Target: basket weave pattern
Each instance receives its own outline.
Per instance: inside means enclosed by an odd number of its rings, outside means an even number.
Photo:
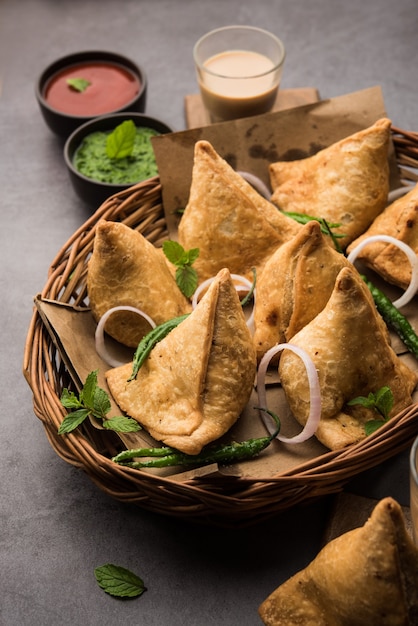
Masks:
[[[410,445],[418,430],[418,404],[413,405],[394,418],[366,440],[341,451],[331,452],[279,475],[262,479],[204,476],[182,482],[117,465],[110,460],[115,451],[114,441],[109,432],[97,430],[87,424],[64,436],[58,435],[57,431],[66,413],[60,401],[63,388],[71,386],[72,382],[58,352],[35,309],[28,332],[24,355],[23,372],[33,394],[34,413],[41,421],[50,444],[59,456],[68,463],[85,471],[98,487],[113,498],[164,514],[217,525],[235,525],[253,523],[299,503],[340,491],[353,476],[388,459]],[[100,219],[120,221],[142,233],[149,241],[158,246],[168,236],[162,203],[160,182],[157,176],[109,198],[74,234],[56,256],[49,269],[48,279],[41,293],[42,297],[84,307],[88,306],[86,283],[87,263],[92,251],[96,226]],[[418,133],[408,132],[393,127],[393,138],[398,164],[403,182],[416,183],[418,179]]]

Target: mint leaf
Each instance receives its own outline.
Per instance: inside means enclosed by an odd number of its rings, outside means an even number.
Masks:
[[[60,400],[63,406],[68,409],[75,409],[80,408],[81,404],[79,400],[74,393],[65,388],[64,387]]]
[[[146,589],[141,578],[127,569],[113,564],[108,564],[95,568],[94,573],[99,586],[107,593],[116,597],[136,597],[141,595]]]
[[[62,434],[71,432],[81,424],[88,417],[90,413],[89,409],[85,409],[81,408],[68,414],[64,419],[60,426],[58,430],[58,434]]]
[[[366,408],[372,409],[376,408],[376,401],[375,394],[371,392],[370,392],[367,397],[364,396],[360,396],[355,398],[351,400],[347,403],[349,406],[360,405]]]
[[[176,282],[179,288],[186,297],[190,298],[196,290],[198,282],[198,276],[196,270],[190,266],[186,265],[186,266],[177,268],[175,276],[176,278]]]
[[[163,251],[168,260],[175,265],[180,267],[183,266],[190,265],[198,258],[199,254],[199,248],[194,248],[187,251],[176,241],[168,240],[163,243]]]
[[[163,251],[167,259],[172,263],[177,266],[178,265],[183,264],[183,260],[185,253],[184,248],[176,241],[169,240],[163,242]]]
[[[136,126],[132,120],[126,120],[115,128],[113,132],[108,135],[106,145],[106,150],[107,156],[111,159],[120,159],[131,155],[133,150],[136,136]]]
[[[376,392],[376,406],[377,410],[381,413],[383,417],[387,420],[391,411],[393,407],[394,401],[393,395],[389,387],[385,386]]]
[[[191,265],[198,257],[200,252],[199,248],[194,248],[192,249],[191,249],[186,252],[187,258],[187,264]]]
[[[94,402],[95,394],[97,386],[97,378],[98,372],[96,370],[89,373],[85,382],[82,390],[80,393],[80,401],[87,407],[94,408]]]
[[[68,78],[66,81],[69,87],[74,90],[80,92],[84,92],[91,83],[91,82],[86,79],[80,78]]]
[[[184,295],[189,298],[191,297],[196,289],[198,282],[198,276],[196,270],[191,267],[193,263],[199,256],[199,248],[194,248],[187,251],[176,241],[168,240],[163,243],[163,252],[168,260],[170,262],[177,267],[175,276],[177,285]]]
[[[383,420],[368,420],[364,425],[365,432],[367,436],[371,435],[372,434],[386,422]]]
[[[135,432],[141,429],[138,423],[133,419],[123,416],[118,416],[107,420],[106,416],[112,407],[108,393],[103,389],[97,385],[97,380],[98,370],[90,372],[81,391],[78,399],[74,393],[64,389],[61,398],[61,402],[64,407],[68,409],[74,409],[64,419],[58,430],[59,435],[71,432],[85,420],[89,415],[101,421],[104,428],[110,429],[121,432]]]
[[[393,406],[394,399],[391,390],[388,386],[384,386],[374,393],[370,392],[367,397],[361,396],[355,398],[346,403],[348,406],[361,405],[366,408],[375,409],[385,420],[388,419],[390,412]]]
[[[375,392],[377,393],[370,392],[367,397],[363,396],[357,397],[347,402],[347,406],[361,405],[369,409],[374,409],[384,419],[376,420],[370,420],[365,423],[364,427],[367,435],[371,434],[388,421],[390,413],[393,407],[394,399],[391,389],[387,386],[384,386]]]
[[[108,420],[104,420],[102,424],[104,428],[118,432],[136,432],[142,429],[140,425],[139,425],[137,421],[131,418],[123,416],[118,416],[112,418]]]
[[[99,387],[96,387],[94,395],[93,405],[92,406],[94,414],[100,417],[100,418],[104,418],[106,414],[110,411],[111,405],[109,397],[105,390]]]

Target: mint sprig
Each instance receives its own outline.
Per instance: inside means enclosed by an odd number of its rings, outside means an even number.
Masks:
[[[120,159],[132,155],[136,136],[136,126],[132,120],[126,120],[118,125],[108,136],[106,142],[106,154],[111,159]]]
[[[106,593],[116,597],[127,597],[131,598],[140,596],[146,589],[143,580],[138,576],[129,570],[123,567],[111,564],[106,564],[95,568],[94,572],[97,583]]]
[[[68,78],[66,81],[69,87],[74,90],[80,92],[84,92],[91,83],[89,80],[82,78]]]
[[[366,435],[370,435],[389,420],[389,416],[394,404],[394,400],[392,391],[388,386],[384,386],[375,392],[377,393],[370,392],[367,397],[363,396],[356,397],[347,403],[349,406],[360,405],[366,408],[375,410],[381,417],[381,419],[370,420],[366,422],[364,426]]]
[[[108,419],[107,415],[111,409],[111,405],[109,397],[106,391],[98,386],[97,379],[97,370],[92,372],[88,375],[84,385],[78,396],[64,387],[60,400],[62,405],[70,411],[61,424],[58,430],[58,434],[66,434],[71,432],[84,422],[87,417],[91,416],[101,421],[104,428],[118,432],[136,432],[141,429],[140,425],[134,419],[123,416],[119,416]]]
[[[186,297],[190,298],[196,290],[198,282],[198,276],[196,271],[192,266],[192,265],[199,255],[199,248],[194,248],[187,251],[176,241],[168,240],[163,243],[163,251],[166,257],[172,264],[176,266],[176,272],[175,274],[176,282],[179,288]]]

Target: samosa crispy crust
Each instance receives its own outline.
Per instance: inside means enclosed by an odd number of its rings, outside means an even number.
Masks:
[[[376,218],[368,229],[348,247],[347,252],[351,251],[366,238],[375,235],[390,235],[408,245],[418,254],[418,184],[409,192],[392,203]],[[364,247],[357,257],[387,281],[401,288],[406,289],[411,281],[411,266],[404,253],[395,245],[382,242],[373,242]]]
[[[389,188],[389,174],[388,155],[391,121],[383,117],[372,126],[331,145],[312,156],[302,160],[286,162],[277,162],[270,165],[270,177],[273,190],[272,200],[282,211],[290,211],[325,219],[329,223],[340,224],[335,231],[346,236],[339,241],[343,249],[354,239],[364,232],[385,207]]]
[[[275,590],[259,607],[259,614],[265,626],[399,626],[418,624],[418,552],[406,530],[401,507],[396,501],[388,497],[378,503],[364,526],[345,533],[328,543],[305,569],[296,574]]]
[[[143,425],[154,438],[187,454],[198,454],[204,445],[215,440],[229,430],[249,400],[253,386],[256,370],[255,352],[239,299],[228,270],[224,268],[218,275],[192,313],[178,326],[156,345],[133,381],[127,382],[132,370],[132,363],[110,370],[106,374],[109,389],[120,408]]]
[[[394,400],[391,417],[413,402],[411,395],[418,382],[418,375],[402,362],[391,347],[386,325],[377,311],[368,289],[355,269],[346,267],[338,274],[333,292],[325,308],[306,326],[292,338],[291,343],[305,350],[311,358],[318,372],[322,405],[321,419],[315,435],[327,448],[335,450],[360,441],[366,437],[364,423],[377,417],[374,411],[359,405],[347,406],[347,402],[359,396],[365,396],[386,386],[390,387]],[[302,360],[286,349],[282,354],[279,365],[280,379],[292,412],[299,423],[305,425],[309,412],[309,385]]]
[[[351,263],[343,255],[332,248],[327,238],[321,232],[320,224],[316,221],[306,223],[295,237],[285,243],[270,257],[257,281],[257,295],[254,311],[254,339],[258,360],[272,347],[277,343],[287,342],[324,308],[334,288],[335,280],[342,267],[351,267]]]
[[[195,144],[194,161],[189,199],[178,228],[178,241],[186,249],[197,248],[201,251],[194,265],[201,282],[216,275],[220,269],[227,267],[231,273],[245,275],[252,279],[252,267],[259,269],[278,246],[298,232],[300,225],[282,214],[269,202],[259,194],[219,156],[208,141],[199,141]]]
[[[103,221],[97,226],[92,256],[88,264],[87,285],[90,305],[94,319],[98,321],[108,310],[116,306],[131,306],[145,311],[157,325],[191,311],[191,304],[180,291],[168,266],[160,252],[138,232],[119,222]],[[122,344],[136,348],[140,340],[150,329],[149,322],[133,312],[116,312],[110,317],[105,326],[106,332]]]

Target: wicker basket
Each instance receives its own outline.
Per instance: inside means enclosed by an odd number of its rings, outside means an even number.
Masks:
[[[27,336],[23,368],[25,377],[33,392],[34,413],[42,422],[50,444],[59,456],[67,462],[85,471],[97,486],[112,497],[160,513],[223,526],[248,524],[275,514],[296,504],[341,491],[343,487],[353,476],[382,462],[409,446],[418,430],[418,404],[412,405],[364,441],[339,452],[329,452],[307,463],[275,476],[262,479],[204,476],[183,482],[117,465],[110,460],[114,450],[105,437],[88,431],[88,424],[65,436],[58,435],[57,430],[65,414],[59,399],[63,388],[71,384],[70,377],[59,354],[35,309]],[[59,252],[50,267],[48,278],[41,295],[46,298],[87,307],[86,278],[87,261],[92,250],[96,225],[101,218],[122,222],[138,230],[152,243],[159,245],[167,236],[159,178],[155,177],[109,198],[90,219],[86,221]],[[418,182],[418,133],[406,132],[393,128],[393,138],[402,179],[406,182]]]

